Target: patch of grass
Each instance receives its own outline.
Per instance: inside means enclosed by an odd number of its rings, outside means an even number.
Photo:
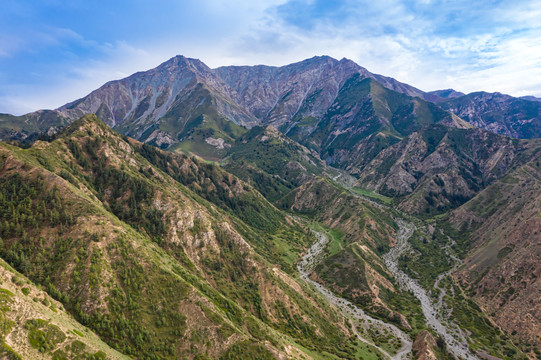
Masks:
[[[383,195],[377,193],[369,190],[356,187],[351,188],[351,190],[359,195],[367,197],[382,203],[386,205],[392,205],[393,203],[393,198]]]
[[[83,336],[85,335],[76,329],[71,330],[77,335],[81,337],[85,337]]]
[[[235,344],[226,351],[220,358],[220,360],[274,360],[276,359],[270,351],[260,344],[250,341],[246,340]]]
[[[326,249],[328,256],[332,256],[344,249],[347,244],[344,240],[344,232],[339,229],[330,229],[327,234],[329,235],[329,239],[330,239]]]
[[[500,259],[505,257],[513,251],[513,248],[508,246],[506,246],[498,251],[497,258]]]
[[[8,360],[22,360],[21,356],[16,353],[9,345],[5,343],[4,339],[11,331],[15,323],[14,321],[9,319],[6,314],[10,309],[10,305],[13,300],[14,294],[6,289],[0,288],[0,358]]]
[[[44,320],[39,319],[26,320],[25,327],[28,331],[28,337],[30,345],[41,352],[44,353],[54,350],[58,344],[63,342],[66,338],[66,336],[59,327]]]
[[[4,360],[23,360],[21,356],[17,353],[2,339],[0,343],[0,358]]]

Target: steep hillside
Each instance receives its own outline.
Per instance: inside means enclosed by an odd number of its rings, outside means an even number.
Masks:
[[[317,149],[322,157],[329,163],[338,167],[347,167],[357,162],[369,160],[364,150],[368,138],[379,141],[378,133],[384,140],[384,147],[428,125],[439,123],[461,127],[468,126],[459,119],[431,103],[390,90],[371,79],[365,79],[357,74],[348,79],[340,90],[335,100],[321,119],[312,119],[312,124],[307,123],[308,119],[304,118],[295,118],[296,125],[287,129],[287,135],[309,147]]]
[[[134,141],[122,139],[91,115],[75,123],[61,133],[51,142],[37,142],[27,151],[1,143],[0,184],[3,222],[0,228],[3,244],[0,254],[4,259],[60,302],[81,323],[92,329],[108,344],[124,354],[140,358],[218,357],[236,358],[242,354],[243,358],[325,357],[324,352],[353,359],[359,351],[370,358],[370,349],[353,339],[342,318],[305,284],[292,277],[298,252],[312,240],[306,230],[289,220],[246,184],[212,165],[199,163],[184,156],[166,153]]]
[[[0,260],[0,311],[1,333],[0,358],[11,360],[34,359],[62,359],[73,358],[95,360],[106,359],[125,360],[130,359],[106,345],[99,337],[76,321],[68,314],[61,303],[51,298],[49,294],[38,287],[2,260]]]
[[[317,56],[300,62],[281,67],[259,66],[228,66],[215,69],[216,74],[234,90],[234,98],[260,120],[264,125],[268,124],[286,129],[290,127],[291,120],[295,117],[321,117],[333,102],[341,88],[350,77],[356,74],[363,78],[371,78],[388,88],[407,95],[423,97],[423,92],[409,85],[398,82],[394,79],[371,73],[367,70],[348,59],[337,60],[327,56]]]
[[[471,198],[489,184],[503,176],[513,167],[525,162],[532,154],[526,150],[535,147],[532,143],[508,138],[478,129],[457,129],[438,125],[424,128],[383,150],[371,161],[359,170],[355,170],[359,178],[356,185],[377,191],[385,195],[401,197],[401,208],[408,211],[421,214],[440,213],[458,206]]]
[[[227,156],[221,163],[223,168],[248,182],[270,201],[276,201],[287,193],[316,176],[332,170],[327,168],[326,164],[322,161],[314,150],[310,150],[286,137],[272,126],[264,127],[254,127],[247,133],[239,138],[228,152]]]
[[[537,156],[534,160],[520,167],[484,190],[467,203],[452,213],[450,219],[457,229],[470,234],[473,247],[456,276],[468,293],[473,297],[498,325],[527,344],[536,344],[538,348],[541,344],[541,305],[539,294],[541,287],[541,250],[539,246],[541,239],[541,224],[539,199],[541,195],[541,168]]]
[[[508,95],[497,93],[476,92],[459,97],[455,97],[438,103],[441,107],[450,111],[477,127],[482,128],[500,134],[523,139],[537,138],[541,137],[541,103],[537,101],[533,101],[525,99],[512,97]]]
[[[59,126],[71,123],[83,115],[94,113],[110,126],[116,128],[119,132],[160,147],[165,148],[183,141],[188,149],[193,142],[200,147],[193,149],[211,157],[220,157],[223,149],[244,131],[242,125],[252,125],[256,123],[255,117],[239,106],[230,96],[230,89],[204,64],[198,60],[177,56],[151,70],[134,74],[124,79],[107,83],[83,98],[69,103],[54,111],[40,111],[17,117],[6,115],[0,116],[2,129],[1,139],[24,138],[35,132],[52,131]]]

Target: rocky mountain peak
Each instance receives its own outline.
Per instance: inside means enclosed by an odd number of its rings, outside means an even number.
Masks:
[[[155,70],[161,69],[165,69],[170,71],[187,70],[193,71],[195,73],[199,73],[210,72],[211,70],[208,66],[198,59],[188,58],[182,55],[178,55],[161,64]]]
[[[284,138],[284,135],[277,129],[273,126],[271,125],[267,125],[264,129],[264,134],[269,137],[282,138]]]
[[[449,88],[450,89],[437,90],[429,92],[427,93],[429,94],[437,96],[437,97],[446,99],[449,98],[455,98],[466,95],[464,93],[457,91],[453,89]]]
[[[541,98],[533,96],[523,96],[519,98],[521,99],[530,101],[534,101],[541,102]]]

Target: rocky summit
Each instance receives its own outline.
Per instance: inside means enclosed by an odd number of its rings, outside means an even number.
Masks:
[[[150,70],[108,83],[84,97],[54,110],[42,110],[20,116],[0,114],[0,357],[4,359],[541,359],[541,223],[539,199],[541,192],[541,116],[539,99],[481,92],[466,94],[450,89],[426,92],[388,77],[372,73],[350,60],[319,56],[286,66],[228,66],[211,69],[199,60],[177,56]]]

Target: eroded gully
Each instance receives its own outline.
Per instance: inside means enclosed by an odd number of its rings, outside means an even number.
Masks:
[[[443,319],[443,314],[446,312],[441,300],[443,296],[441,294],[438,302],[433,302],[425,289],[415,280],[401,270],[398,265],[398,260],[402,254],[410,249],[408,241],[416,229],[414,224],[403,219],[395,219],[399,227],[397,234],[397,243],[383,258],[384,262],[397,281],[401,288],[412,293],[420,301],[422,310],[426,320],[426,324],[442,337],[446,344],[448,350],[457,358],[472,360],[478,358],[469,351],[465,333],[449,319]],[[393,356],[370,340],[356,333],[357,337],[362,341],[373,346],[390,359],[404,359],[411,353],[412,343],[408,335],[395,326],[369,316],[364,311],[347,300],[336,295],[327,288],[309,278],[310,273],[322,258],[323,253],[329,241],[327,235],[321,232],[315,232],[318,240],[312,245],[307,254],[303,256],[297,267],[301,277],[312,285],[332,304],[342,311],[347,317],[358,321],[365,327],[376,328],[390,333],[401,340],[402,346]],[[381,208],[388,208],[380,204],[357,194],[352,194]],[[435,285],[437,288],[441,279],[451,272],[447,272],[439,277]],[[459,261],[455,256],[449,256],[455,261]]]
[[[323,253],[329,241],[326,233],[314,231],[317,240],[298,264],[297,267],[301,277],[306,281],[314,286],[327,300],[331,304],[337,308],[348,318],[356,321],[364,328],[376,328],[380,331],[390,333],[401,341],[401,347],[395,354],[391,354],[367,338],[361,335],[356,329],[354,324],[353,330],[359,340],[374,347],[389,359],[404,359],[411,351],[412,347],[412,343],[408,335],[393,325],[371,317],[358,307],[349,301],[336,295],[323,285],[313,280],[308,277],[314,268],[322,259]]]
[[[421,286],[417,280],[412,278],[400,269],[398,265],[398,260],[403,253],[409,249],[408,239],[412,236],[416,228],[414,224],[407,222],[402,219],[396,219],[400,229],[397,234],[397,244],[387,253],[383,257],[384,262],[395,278],[403,290],[410,291],[420,301],[422,310],[426,320],[426,324],[442,337],[446,344],[448,350],[454,355],[459,358],[468,359],[479,359],[469,351],[466,336],[462,330],[455,324],[448,319],[442,319],[443,307],[442,300],[434,303],[425,289]],[[441,275],[449,275],[450,272]]]

